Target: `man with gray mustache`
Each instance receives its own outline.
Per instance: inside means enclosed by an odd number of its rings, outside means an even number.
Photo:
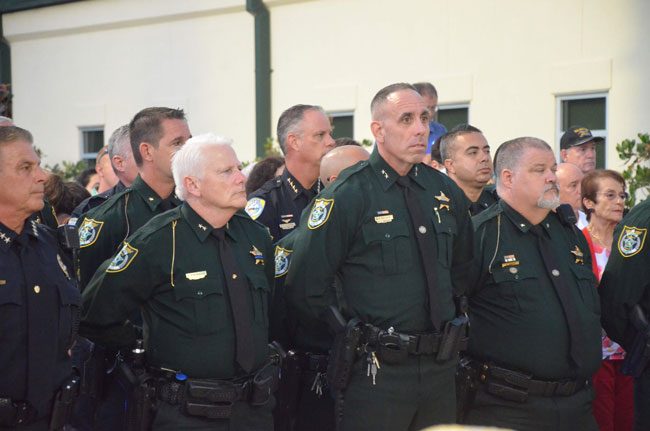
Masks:
[[[470,334],[469,355],[461,372],[467,382],[472,381],[475,392],[469,391],[464,411],[466,422],[471,424],[496,426],[524,431],[557,431],[598,430],[590,408],[593,393],[590,387],[590,378],[600,364],[600,310],[595,280],[592,273],[589,249],[583,236],[567,218],[553,211],[560,205],[556,174],[557,165],[551,148],[544,141],[524,136],[502,144],[496,161],[497,191],[502,201],[474,217],[476,265],[479,269],[478,283],[469,291]]]

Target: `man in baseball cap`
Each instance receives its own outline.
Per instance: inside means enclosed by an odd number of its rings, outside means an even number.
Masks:
[[[588,128],[579,126],[571,126],[562,136],[560,142],[560,155],[563,162],[571,163],[579,167],[584,174],[596,168],[596,143],[604,141],[603,137],[595,137]]]

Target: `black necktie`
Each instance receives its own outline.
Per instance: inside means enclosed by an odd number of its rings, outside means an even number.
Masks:
[[[437,290],[437,281],[436,274],[437,256],[436,241],[432,232],[430,220],[425,215],[414,192],[410,188],[410,178],[407,176],[397,178],[397,184],[402,188],[406,204],[414,230],[414,234],[416,238],[422,265],[424,269],[428,289],[430,317],[433,325],[436,330],[440,330],[441,326],[441,318]]]
[[[220,256],[233,318],[234,322],[236,341],[236,360],[243,370],[248,373],[252,371],[255,359],[254,348],[254,343],[252,323],[253,318],[250,301],[249,288],[245,279],[245,275],[239,270],[231,244],[225,239],[225,230],[222,228],[213,230],[212,234],[218,238]]]
[[[537,225],[530,228],[531,232],[537,237],[539,249],[547,272],[559,299],[566,318],[569,329],[570,339],[570,355],[576,366],[580,367],[581,363],[582,353],[584,352],[583,341],[581,337],[581,325],[578,318],[575,304],[568,286],[564,278],[568,275],[562,275],[559,270],[555,255],[550,242],[541,225]]]

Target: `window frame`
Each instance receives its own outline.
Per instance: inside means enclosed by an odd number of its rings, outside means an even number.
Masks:
[[[331,111],[326,112],[326,115],[330,118],[330,122],[333,123],[333,119],[335,118],[346,117],[351,117],[352,123],[352,135],[354,135],[355,130],[354,123],[354,112],[355,111],[352,110],[348,111]],[[347,136],[353,139],[355,139],[355,137],[354,136]]]
[[[461,103],[453,103],[445,104],[447,103],[438,104],[438,108],[437,117],[439,118],[440,112],[444,110],[461,109],[467,109],[467,120],[466,124],[471,124],[471,115],[470,102],[463,102]],[[439,122],[438,120],[435,121]]]
[[[84,132],[97,132],[101,131],[104,136],[105,129],[103,125],[96,125],[94,126],[78,126],[79,135],[80,160],[87,161],[89,166],[93,166],[96,158],[99,152],[99,150],[95,152],[86,152],[85,149]],[[104,147],[105,143],[103,141],[100,150]]]

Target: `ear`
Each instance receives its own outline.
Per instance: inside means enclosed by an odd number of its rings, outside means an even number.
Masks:
[[[141,142],[139,146],[139,149],[142,159],[148,161],[153,161],[153,153],[154,149],[153,145],[150,144],[146,142]]]
[[[124,160],[121,156],[117,155],[114,155],[111,161],[112,164],[118,172],[125,172]]]
[[[455,174],[455,167],[452,159],[445,159],[443,162],[443,166],[444,166],[448,173]]]
[[[193,176],[187,176],[183,178],[183,184],[187,192],[191,195],[197,197],[201,197],[200,184],[200,180]]]
[[[594,203],[591,199],[585,197],[585,198],[582,199],[583,206],[587,209],[592,211],[595,205],[595,201]]]
[[[300,147],[298,142],[299,140],[299,136],[295,133],[288,133],[287,135],[286,142],[286,146],[289,150],[289,148],[293,151],[299,151]]]
[[[385,136],[385,132],[382,124],[381,121],[375,120],[376,121],[372,121],[370,127],[371,127],[371,131],[377,143],[383,143],[384,141]]]
[[[567,150],[565,149],[561,149],[560,152],[560,157],[562,162],[566,162],[567,154]]]
[[[500,176],[500,181],[504,188],[511,189],[514,182],[514,172],[511,170],[507,169],[503,169]]]

